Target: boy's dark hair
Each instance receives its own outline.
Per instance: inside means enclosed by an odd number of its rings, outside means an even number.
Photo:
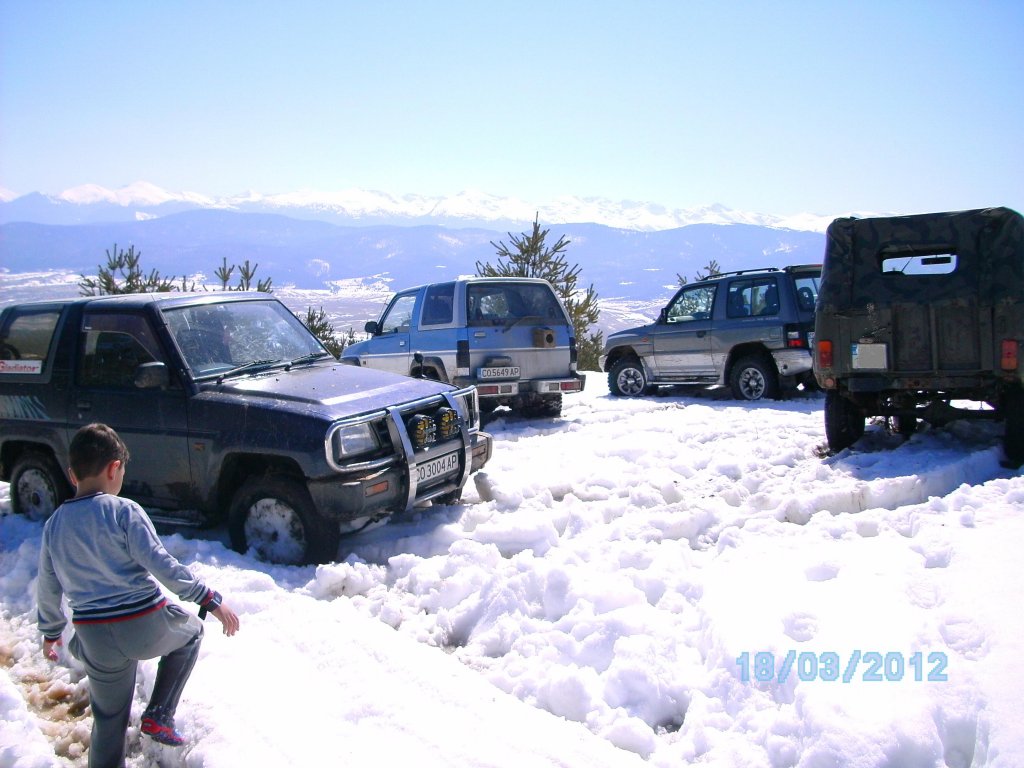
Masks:
[[[69,446],[69,461],[71,469],[79,479],[99,475],[110,462],[118,460],[125,464],[129,458],[128,449],[115,430],[104,424],[94,423],[78,429]]]

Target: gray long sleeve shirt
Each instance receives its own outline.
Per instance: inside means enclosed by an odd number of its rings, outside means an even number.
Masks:
[[[215,595],[183,565],[167,552],[157,535],[150,519],[135,502],[118,496],[98,493],[68,500],[56,510],[44,526],[41,544],[37,596],[39,629],[48,640],[59,637],[67,623],[61,604],[62,595],[66,595],[76,623],[118,621],[146,613],[163,605],[166,599],[153,577],[182,600],[208,605]]]

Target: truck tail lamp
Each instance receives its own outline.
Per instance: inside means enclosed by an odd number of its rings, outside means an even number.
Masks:
[[[1003,339],[1001,347],[1001,361],[1000,366],[1003,371],[1015,371],[1018,367],[1018,362],[1019,342],[1015,339]]]
[[[818,367],[821,369],[829,369],[833,367],[833,345],[831,340],[816,340],[815,350],[817,357]]]
[[[806,336],[799,326],[790,324],[785,326],[786,346],[790,348],[801,348],[806,349],[808,345]]]

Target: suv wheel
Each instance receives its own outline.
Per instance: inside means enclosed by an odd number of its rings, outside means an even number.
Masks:
[[[1001,409],[1003,413],[1005,429],[1004,436],[1004,451],[1008,460],[1018,466],[1024,463],[1024,391],[1017,389],[1006,391],[1001,399]]]
[[[524,404],[520,410],[524,416],[541,418],[546,417],[557,417],[561,416],[562,410],[562,394],[541,397]]]
[[[892,431],[904,437],[909,437],[916,433],[918,426],[918,421],[916,417],[910,416],[900,416],[898,415],[891,418]]]
[[[649,386],[641,363],[637,360],[630,358],[625,358],[615,363],[608,374],[608,383],[611,394],[618,396],[634,397],[645,394]]]
[[[834,390],[827,390],[824,409],[826,438],[831,451],[838,452],[852,445],[863,435],[865,426],[865,414],[857,405]]]
[[[251,547],[260,559],[269,562],[288,565],[329,562],[336,558],[340,537],[339,528],[320,518],[304,484],[294,479],[281,476],[249,478],[237,491],[230,505],[228,523],[231,545],[237,551],[245,554]]]
[[[57,507],[71,496],[72,489],[53,458],[46,454],[37,452],[29,452],[22,456],[14,465],[10,480],[10,492],[13,511],[25,515],[29,520],[42,521],[50,517]]]
[[[773,366],[765,362],[763,358],[751,356],[742,358],[733,366],[730,377],[730,386],[735,399],[754,401],[764,399],[777,399],[779,394],[779,381]]]

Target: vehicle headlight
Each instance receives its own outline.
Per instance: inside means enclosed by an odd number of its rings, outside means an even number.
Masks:
[[[365,422],[337,427],[332,436],[332,441],[337,457],[351,457],[376,450],[379,446],[377,436],[370,423]]]
[[[438,410],[436,420],[438,434],[441,440],[447,440],[452,439],[458,436],[460,429],[460,421],[458,412],[455,409],[444,407]]]
[[[422,448],[428,445],[436,442],[436,424],[433,418],[424,414],[418,414],[411,417],[406,423],[407,429],[414,446],[418,448]]]

